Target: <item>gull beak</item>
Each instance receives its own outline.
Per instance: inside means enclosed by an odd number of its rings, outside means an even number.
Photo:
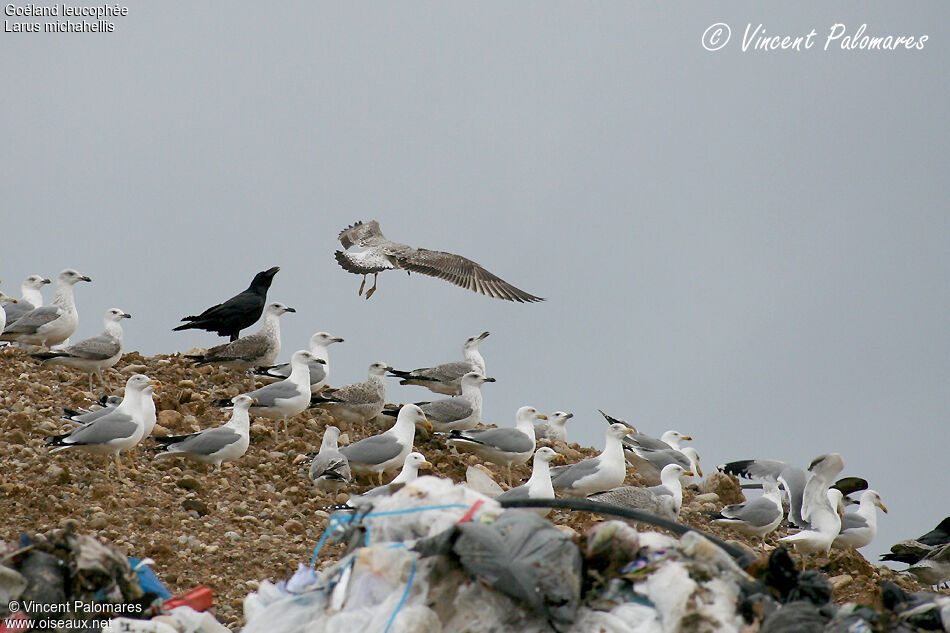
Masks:
[[[884,513],[888,513],[888,511],[886,507],[882,502],[878,502],[878,504],[877,504]]]
[[[80,278],[82,281],[91,282],[92,280],[91,278],[87,276],[84,276]]]
[[[490,332],[486,331],[485,331],[477,337],[478,340],[482,340],[488,336],[490,335]]]
[[[551,460],[557,462],[562,462],[566,461],[566,457],[560,453],[556,453],[555,457]]]
[[[9,301],[10,303],[17,304],[19,300],[11,298]]]
[[[535,417],[537,417],[537,419],[546,420],[548,419],[548,416],[544,414],[539,414]]]
[[[431,431],[433,428],[431,424],[427,419],[423,418],[425,428]]]
[[[132,319],[132,315],[127,313],[124,313],[119,316],[122,318]]]
[[[565,420],[566,420],[570,419],[574,417],[574,414],[572,413],[568,413],[565,418]]]
[[[625,436],[626,435],[634,434],[635,432],[633,429],[627,428],[624,432]]]
[[[496,382],[496,379],[492,377],[486,377],[484,380],[484,382]]]
[[[331,342],[335,342],[337,343],[344,342],[344,339],[342,338],[335,338],[331,339]]]
[[[685,441],[691,441],[693,438],[690,436],[682,436],[682,438],[681,439]]]
[[[157,380],[153,379],[150,379],[148,384],[152,386],[154,391],[156,393],[161,391],[162,387],[161,383]]]
[[[44,285],[53,283],[52,282],[49,278],[43,278],[40,283]]]
[[[688,476],[693,476],[696,474],[691,471],[685,471],[684,474]]]
[[[696,470],[698,474],[699,477],[703,477],[703,473],[701,468],[697,465]]]
[[[284,311],[288,312],[292,312],[296,313],[296,309],[292,307],[289,307]]]
[[[252,398],[251,401],[251,405],[256,404],[260,401],[256,398]]]
[[[434,469],[434,467],[428,460],[422,462],[419,466],[421,468],[425,468]]]

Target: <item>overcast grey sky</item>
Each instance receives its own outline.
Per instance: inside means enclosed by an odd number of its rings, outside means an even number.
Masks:
[[[930,529],[946,514],[950,339],[950,216],[948,212],[948,6],[942,1],[834,3],[762,2],[544,2],[130,2],[111,33],[0,33],[3,232],[0,276],[9,295],[30,272],[52,276],[68,265],[95,279],[77,289],[81,337],[100,332],[102,312],[115,305],[135,315],[126,325],[126,347],[154,355],[218,343],[211,333],[170,331],[180,318],[233,295],[260,269],[281,265],[270,296],[298,309],[282,319],[285,358],[321,329],[347,339],[331,351],[334,383],[358,381],[374,359],[405,369],[457,359],[464,338],[489,329],[482,348],[495,383],[484,386],[486,421],[509,425],[519,405],[575,412],[570,435],[585,444],[602,446],[604,425],[595,408],[624,417],[656,435],[670,427],[691,434],[708,470],[722,461],[763,456],[805,464],[820,453],[839,451],[850,474],[867,476],[891,510],[866,556]],[[370,302],[356,296],[360,278],[339,270],[332,257],[337,231],[358,219],[377,219],[392,240],[465,254],[517,286],[550,299],[539,305],[515,305],[482,297],[433,279],[389,271]],[[852,33],[867,22],[869,35],[928,35],[923,51],[823,50],[825,35],[839,21]],[[811,51],[741,51],[747,22],[776,35],[818,33]],[[702,33],[719,21],[732,26],[732,41],[715,53],[703,49]],[[390,401],[425,400],[430,392],[390,382]]]

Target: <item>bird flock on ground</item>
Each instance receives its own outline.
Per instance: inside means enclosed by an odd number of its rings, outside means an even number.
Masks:
[[[187,435],[152,438],[159,446],[155,459],[182,457],[215,466],[242,458],[249,446],[251,417],[274,419],[275,440],[289,419],[311,408],[322,410],[337,423],[377,425],[381,432],[340,447],[340,429],[333,425],[325,426],[319,451],[313,454],[307,475],[315,487],[328,493],[352,489],[358,476],[378,486],[358,497],[385,495],[412,481],[420,470],[432,465],[413,447],[417,431],[436,434],[453,453],[468,453],[504,469],[506,490],[478,469],[469,468],[468,484],[501,500],[579,497],[646,511],[675,520],[682,508],[683,486],[698,484],[703,476],[697,450],[680,444],[693,439],[673,429],[653,438],[626,421],[601,412],[607,423],[602,453],[569,465],[553,447],[566,443],[571,413],[557,411],[549,416],[528,405],[516,409],[514,427],[483,428],[481,386],[492,381],[479,345],[490,335],[486,331],[463,342],[463,360],[403,371],[379,361],[370,363],[365,381],[330,389],[329,347],[344,340],[322,331],[312,335],[308,349],[294,350],[287,364],[276,364],[281,351],[280,318],[295,309],[279,302],[267,302],[267,293],[278,267],[257,273],[247,290],[194,316],[186,316],[175,330],[200,329],[230,338],[228,342],[185,357],[197,366],[211,364],[243,373],[249,384],[245,393],[213,403],[232,410],[225,424]],[[720,472],[760,481],[765,494],[708,515],[715,523],[764,539],[784,521],[800,530],[779,540],[804,554],[827,553],[833,548],[864,547],[877,535],[877,509],[887,512],[879,494],[858,477],[835,480],[845,467],[841,456],[835,453],[819,456],[805,469],[793,464],[763,459],[736,461],[720,465]],[[57,364],[88,373],[91,390],[94,376],[105,386],[102,371],[115,365],[123,352],[122,320],[132,316],[117,307],[106,310],[104,331],[93,338],[67,343],[79,324],[73,286],[92,279],[69,268],[57,275],[55,299],[44,307],[41,291],[51,280],[34,274],[25,279],[19,301],[0,293],[0,340],[21,346],[43,365]],[[153,393],[157,382],[136,373],[127,380],[123,397],[111,397],[84,411],[64,410],[64,418],[76,424],[75,429],[46,439],[51,453],[73,448],[113,458],[117,477],[122,478],[122,455],[150,436],[157,419]],[[389,268],[421,269],[421,260],[435,256],[384,240],[376,222],[351,226],[339,236],[344,246],[370,246],[369,254],[363,260],[336,253],[344,269],[365,274]],[[950,581],[950,516],[934,530],[916,539],[897,544],[882,559],[908,563],[910,572],[929,585]],[[420,386],[444,397],[396,406],[386,403],[386,376],[399,379],[399,385]],[[539,300],[531,295],[507,294],[512,287],[463,257],[473,266],[463,269],[488,276],[489,284],[452,282],[492,296],[523,301]],[[531,478],[519,485],[512,480],[511,467],[533,461]],[[645,486],[625,485],[628,465],[634,467]],[[261,329],[242,337],[239,333],[261,319]],[[392,264],[375,270],[366,262],[382,259]],[[398,475],[385,486],[383,477],[398,470]],[[848,496],[860,492],[859,502]]]

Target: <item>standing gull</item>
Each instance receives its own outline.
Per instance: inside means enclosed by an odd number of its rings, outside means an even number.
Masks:
[[[538,419],[548,419],[545,415],[541,414],[533,407],[525,406],[517,410],[515,428],[476,429],[467,431],[453,431],[448,439],[448,443],[458,451],[476,454],[482,459],[507,468],[507,478],[510,486],[511,480],[511,465],[525,463],[533,454],[535,449],[534,422]]]
[[[41,292],[43,286],[52,282],[48,279],[38,275],[30,275],[23,282],[21,286],[21,297],[18,302],[10,304],[4,305],[3,309],[6,314],[6,323],[11,324],[22,316],[36,308],[42,307],[43,303],[43,298]],[[1,332],[4,327],[0,327]]]
[[[6,309],[8,305],[17,305],[17,300],[7,295],[0,291],[0,315],[0,332],[2,332],[6,325],[7,321],[7,314]]]
[[[376,487],[362,494],[351,497],[350,502],[358,506],[362,506],[360,500],[367,497],[378,497],[393,494],[407,484],[410,483],[418,478],[418,470],[421,468],[433,468],[432,464],[419,452],[411,452],[406,457],[402,468],[395,478],[387,484]]]
[[[482,401],[481,386],[486,382],[495,382],[494,378],[486,377],[476,372],[471,372],[462,377],[462,395],[440,399],[429,402],[416,403],[422,410],[433,429],[439,432],[460,431],[473,429],[481,422],[482,408]],[[398,412],[398,407],[384,407],[383,414],[389,416],[395,416]]]
[[[197,362],[196,366],[211,364],[217,364],[237,369],[246,370],[262,366],[271,366],[276,360],[281,350],[280,329],[280,317],[287,312],[296,312],[295,309],[278,302],[267,304],[264,313],[263,325],[257,332],[230,342],[212,347],[203,354],[186,355],[186,358]]]
[[[784,510],[781,501],[781,495],[776,482],[766,482],[765,487],[765,493],[760,497],[742,503],[724,506],[719,513],[709,513],[715,523],[725,525],[741,532],[761,538],[763,551],[765,547],[765,536],[774,531],[781,522],[784,514]]]
[[[331,492],[339,490],[352,480],[351,470],[347,459],[338,449],[338,439],[341,431],[335,426],[328,426],[324,432],[319,452],[314,456],[309,468],[308,476],[317,489],[326,492]]]
[[[221,426],[186,435],[154,438],[163,445],[164,452],[158,453],[157,458],[182,456],[202,463],[213,464],[218,471],[223,462],[235,460],[244,455],[249,445],[249,407],[254,403],[254,399],[246,395],[235,396],[232,414],[228,422]]]
[[[440,278],[456,285],[490,297],[517,302],[538,302],[544,299],[520,290],[491,273],[475,262],[464,257],[450,253],[425,249],[418,249],[386,239],[381,232],[378,222],[374,220],[367,223],[358,222],[340,232],[338,238],[345,251],[335,251],[335,257],[342,268],[348,272],[364,275],[359,292],[362,296],[367,274],[374,274],[374,285],[365,295],[367,300],[375,292],[377,274],[385,270],[400,269]],[[346,252],[353,246],[365,248],[363,252]]]
[[[229,336],[231,341],[237,340],[241,330],[251,326],[259,319],[265,306],[267,293],[279,267],[273,267],[256,275],[247,289],[224,302],[213,306],[196,316],[186,316],[180,320],[189,322],[172,329],[176,331],[191,329],[200,329],[216,333],[221,336]]]
[[[347,459],[353,472],[360,474],[377,474],[381,485],[383,473],[401,467],[412,448],[415,434],[415,426],[417,422],[429,426],[420,407],[407,403],[400,411],[395,425],[383,433],[360,440],[351,445],[341,448],[340,451]]]
[[[950,544],[945,544],[937,547],[916,563],[904,571],[910,572],[921,582],[930,585],[939,585],[950,580]]]
[[[552,483],[549,463],[555,460],[564,458],[549,447],[541,447],[534,453],[532,474],[526,483],[520,486],[512,488],[495,498],[500,502],[518,499],[553,499],[555,495]],[[552,508],[527,508],[542,516],[547,516]]]
[[[810,523],[810,527],[792,535],[781,538],[781,542],[795,546],[801,553],[828,553],[834,540],[839,534],[841,522],[837,509],[833,507],[828,497],[828,490],[835,477],[840,473],[844,465],[841,455],[833,453],[816,458],[808,468],[812,475],[806,484],[803,495],[802,518]]]
[[[626,467],[621,440],[633,431],[622,424],[614,424],[607,428],[605,436],[605,448],[600,455],[566,466],[556,468],[553,473],[552,482],[555,489],[569,496],[584,497],[621,486],[626,476]]]
[[[362,382],[348,385],[337,389],[325,390],[320,394],[313,395],[310,401],[312,406],[323,409],[332,416],[335,421],[356,424],[367,423],[381,413],[385,404],[386,391],[384,377],[388,367],[384,362],[373,362],[369,367],[367,380]]]
[[[287,418],[297,415],[306,409],[310,400],[309,374],[308,363],[313,357],[308,350],[298,350],[291,356],[292,372],[286,380],[270,384],[246,394],[256,401],[251,406],[251,414],[277,420],[275,427],[275,442],[278,437],[279,420],[283,419],[285,433],[287,429]],[[215,404],[222,407],[233,406],[232,399],[216,400]]]
[[[684,475],[691,475],[692,473],[685,470],[680,464],[668,464],[661,472],[661,484],[645,488],[660,497],[667,496],[672,497],[672,504],[671,508],[674,516],[678,516],[682,505],[682,488],[681,477]]]
[[[149,377],[141,374],[135,374],[129,378],[126,384],[125,396],[121,404],[108,414],[85,426],[79,427],[66,434],[48,437],[45,445],[55,447],[49,452],[54,452],[74,447],[96,454],[112,455],[116,465],[117,476],[122,479],[121,464],[119,460],[119,452],[133,448],[142,438],[144,431],[141,401],[143,391],[150,383]]]
[[[573,413],[568,413],[561,411],[557,411],[551,415],[547,421],[539,422],[535,424],[535,430],[536,440],[544,439],[567,442],[566,422],[573,417]]]
[[[880,508],[883,512],[887,513],[886,507],[883,503],[879,494],[873,490],[864,490],[861,495],[858,509],[854,511],[847,511],[842,515],[840,532],[833,542],[833,548],[845,548],[851,546],[857,548],[863,547],[872,542],[877,533],[877,513],[876,508]]]
[[[315,360],[309,363],[311,392],[318,393],[327,385],[330,373],[330,369],[328,353],[328,346],[334,343],[344,342],[343,338],[334,337],[326,332],[319,332],[312,335],[310,341],[310,350]],[[289,362],[279,365],[264,367],[255,370],[255,374],[276,379],[282,379],[288,377],[291,370]]]
[[[400,378],[400,385],[414,385],[423,386],[436,393],[448,395],[461,395],[461,379],[465,374],[474,371],[487,376],[485,361],[479,350],[480,343],[491,333],[486,331],[477,336],[469,337],[463,345],[463,352],[464,360],[441,364],[433,367],[428,367],[405,371],[393,369],[388,370],[392,376]]]
[[[664,450],[669,449],[680,450],[680,442],[692,440],[691,436],[684,435],[676,430],[669,430],[663,433],[659,439],[640,432],[631,424],[623,419],[613,417],[598,409],[609,425],[619,423],[633,430],[633,433],[624,438],[624,444],[629,447],[636,446],[647,449],[658,450]]]
[[[98,377],[102,386],[108,388],[102,376],[102,370],[113,367],[121,357],[123,345],[123,331],[120,320],[130,318],[131,315],[118,308],[111,308],[104,314],[104,331],[97,336],[83,340],[54,351],[32,354],[33,357],[42,361],[42,365],[62,365],[89,372],[90,392],[93,388],[93,375]]]
[[[676,520],[676,514],[674,510],[674,497],[670,495],[658,495],[647,488],[636,486],[622,486],[591,495],[586,498],[590,500],[648,512],[672,520]]]
[[[806,528],[809,524],[802,516],[802,505],[807,476],[802,468],[781,461],[761,460],[741,460],[719,465],[718,470],[731,475],[780,483],[784,489],[789,501],[788,521],[800,528]]]
[[[51,305],[36,308],[21,317],[15,322],[6,326],[0,340],[50,347],[66,341],[75,331],[78,324],[78,314],[74,299],[73,286],[80,281],[92,282],[91,278],[84,276],[72,269],[66,269],[59,274],[56,283],[56,295]]]

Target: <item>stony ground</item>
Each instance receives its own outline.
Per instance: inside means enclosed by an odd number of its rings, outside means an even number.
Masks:
[[[345,500],[314,491],[306,476],[307,452],[317,450],[324,427],[332,421],[317,411],[308,411],[291,420],[288,432],[275,443],[271,420],[252,423],[250,448],[244,458],[217,471],[182,459],[154,459],[147,439],[132,456],[138,472],[125,472],[126,482],[106,476],[106,459],[70,451],[48,454],[43,437],[67,431],[71,425],[60,419],[61,407],[79,408],[103,394],[101,387],[90,393],[87,374],[64,368],[41,368],[19,348],[0,348],[0,507],[4,517],[0,539],[13,542],[22,533],[42,532],[74,518],[83,530],[115,543],[131,556],[154,558],[154,570],[174,594],[203,583],[213,589],[216,615],[234,630],[243,622],[241,600],[262,579],[280,580],[289,576],[300,561],[307,561],[326,524],[325,506]],[[154,434],[193,432],[223,422],[229,413],[211,405],[213,399],[247,391],[248,380],[239,373],[211,367],[194,368],[177,355],[145,358],[133,351],[106,375],[113,393],[121,393],[126,377],[140,371],[163,383],[156,397],[160,420]],[[853,549],[813,561],[834,581],[836,602],[854,601],[875,605],[881,578],[896,581],[907,590],[922,590],[912,579],[883,567],[874,567]],[[711,489],[719,498],[696,496],[710,491],[686,491],[682,521],[726,539],[737,539],[736,533],[709,523],[701,513],[735,501],[740,493],[734,480],[722,476]],[[416,447],[435,465],[435,475],[461,480],[474,458],[451,457],[438,438],[417,438]],[[581,533],[591,524],[592,516],[555,511],[550,518]],[[596,449],[561,444],[554,447],[571,461],[597,453]],[[370,426],[355,428],[342,424],[343,440],[354,441],[381,430]],[[340,551],[328,546],[320,558],[332,560]],[[530,475],[529,465],[514,470],[519,479]],[[787,531],[780,527],[767,541],[770,545]],[[757,548],[758,542],[739,539],[744,546]],[[496,480],[502,481],[501,473],[488,467]],[[628,483],[638,482],[631,468]],[[356,485],[357,492],[370,486]]]

